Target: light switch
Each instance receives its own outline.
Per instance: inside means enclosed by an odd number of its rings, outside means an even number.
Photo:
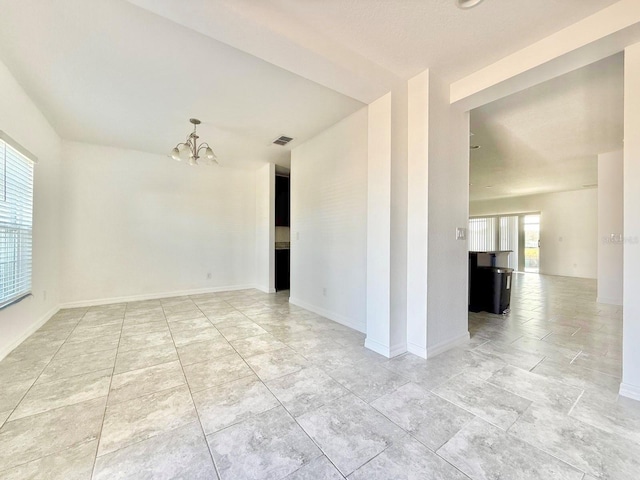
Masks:
[[[457,227],[456,230],[456,240],[466,240],[466,228],[461,227]]]

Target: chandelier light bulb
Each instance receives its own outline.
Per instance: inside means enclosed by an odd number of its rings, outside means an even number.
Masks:
[[[209,160],[213,160],[215,157],[213,150],[209,147],[207,147],[205,151],[206,156]]]
[[[456,4],[458,8],[465,9],[469,9],[476,6],[480,4],[483,0],[456,0]]]
[[[178,148],[176,147],[174,147],[171,153],[171,156],[174,160],[179,161],[181,160],[180,156],[180,152]]]

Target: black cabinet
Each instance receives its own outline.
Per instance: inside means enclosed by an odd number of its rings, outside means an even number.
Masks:
[[[275,195],[275,226],[290,226],[290,182],[289,177],[280,176],[276,176]]]
[[[290,274],[290,249],[276,249],[275,254],[275,291],[288,290],[290,284],[289,280]]]

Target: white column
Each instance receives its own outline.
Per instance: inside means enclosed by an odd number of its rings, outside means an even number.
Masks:
[[[597,302],[616,305],[622,305],[623,299],[623,246],[622,242],[623,232],[623,203],[624,199],[623,190],[623,151],[618,151],[598,155],[598,237],[597,270]]]
[[[456,229],[468,227],[469,197],[469,113],[451,105],[449,101],[449,84],[431,71],[429,81],[429,141],[428,164],[428,284],[427,307],[427,358],[469,341],[468,324],[468,260],[467,241],[456,239]]]
[[[427,70],[409,80],[408,85],[408,214],[407,237],[407,349],[410,353],[427,358],[427,288],[428,210],[428,173],[429,151],[429,71]]]
[[[640,253],[640,172],[640,43],[625,49],[624,141],[624,283],[623,304],[624,308],[623,341],[623,375],[620,391],[621,395],[640,400]]]
[[[391,356],[390,310],[391,268],[390,251],[391,243],[391,92],[369,105],[368,110],[368,189],[367,212],[367,336],[365,342],[366,347],[387,357]]]
[[[269,293],[275,292],[275,164],[267,164],[256,171],[256,287],[262,291]]]

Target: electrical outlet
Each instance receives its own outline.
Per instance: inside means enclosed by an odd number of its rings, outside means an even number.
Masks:
[[[325,296],[326,298],[327,294],[327,288],[325,287],[323,287],[323,296]]]
[[[212,273],[207,273],[207,279],[210,280],[212,279]]]
[[[461,227],[457,227],[456,230],[456,240],[466,240],[466,228]]]

